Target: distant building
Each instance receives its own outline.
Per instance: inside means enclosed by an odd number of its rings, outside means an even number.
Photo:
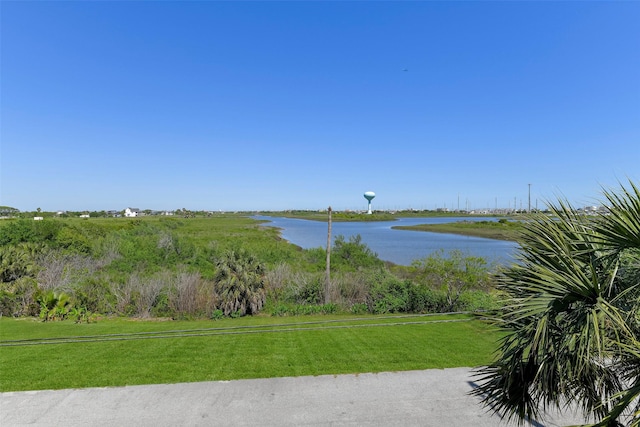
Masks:
[[[140,215],[140,210],[137,208],[126,208],[124,213],[125,217],[136,217]]]
[[[88,214],[82,214],[78,217],[83,218],[90,218],[90,215]]]
[[[43,220],[44,218],[40,216],[36,216],[35,218],[34,216],[34,220],[38,221],[39,220]]]
[[[584,208],[580,209],[577,211],[587,215],[606,214],[607,214],[608,210],[605,206],[585,206]]]

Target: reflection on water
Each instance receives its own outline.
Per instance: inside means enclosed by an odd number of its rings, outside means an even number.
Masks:
[[[346,237],[360,235],[363,242],[383,259],[401,265],[409,265],[412,261],[423,258],[439,250],[445,251],[458,250],[470,255],[483,257],[492,263],[506,264],[511,263],[518,245],[513,242],[460,235],[404,230],[393,230],[391,226],[402,225],[433,224],[469,220],[487,221],[491,218],[462,218],[449,217],[445,218],[401,218],[395,221],[365,222],[332,222],[332,238],[340,234]],[[270,221],[263,225],[281,228],[282,238],[305,249],[325,246],[327,237],[327,222],[264,216],[255,216],[252,218]]]

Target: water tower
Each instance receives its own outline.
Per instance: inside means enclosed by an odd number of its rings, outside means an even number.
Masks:
[[[375,193],[371,191],[368,191],[364,193],[364,197],[368,200],[368,209],[367,214],[372,214],[371,205],[371,201],[374,197],[375,199]]]

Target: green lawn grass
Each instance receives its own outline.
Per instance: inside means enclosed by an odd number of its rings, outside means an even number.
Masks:
[[[122,319],[107,319],[91,324],[76,324],[69,322],[42,323],[31,319],[0,319],[0,391],[10,391],[94,387],[311,375],[377,372],[484,365],[490,362],[498,335],[482,322],[459,316],[343,316],[282,317],[252,317],[215,321],[137,321]],[[61,342],[61,338],[68,340],[73,337],[77,342]],[[452,319],[463,320],[458,322],[440,322]],[[26,339],[42,341],[15,342]]]

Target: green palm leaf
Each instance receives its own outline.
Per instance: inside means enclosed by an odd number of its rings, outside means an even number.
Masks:
[[[529,218],[520,237],[521,251],[515,264],[500,275],[498,287],[507,295],[505,306],[493,322],[507,334],[500,344],[495,362],[477,371],[481,385],[473,392],[482,397],[483,403],[507,419],[535,418],[548,407],[560,408],[565,404],[577,404],[586,415],[602,420],[603,425],[614,425],[625,411],[638,397],[637,384],[640,370],[637,344],[639,317],[640,237],[640,193],[634,185],[631,190],[623,189],[622,194],[606,193],[610,214],[594,217],[582,216],[565,201],[551,207],[551,215],[534,215]]]

